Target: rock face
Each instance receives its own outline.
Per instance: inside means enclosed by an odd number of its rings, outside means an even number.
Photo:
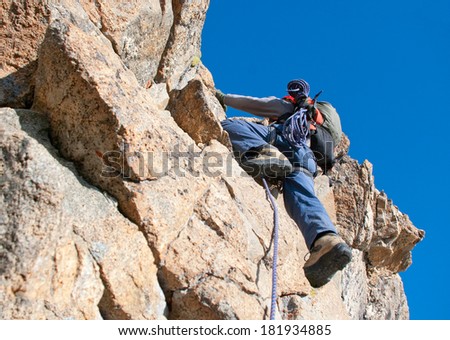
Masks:
[[[132,70],[140,84],[144,85],[156,76],[159,66],[159,62],[166,49],[174,20],[174,14],[171,1],[163,0],[136,0],[124,2],[100,0],[95,1],[81,0],[81,4],[88,15],[90,20],[96,27],[111,43],[114,50],[121,58],[127,67]]]
[[[6,220],[2,221],[1,265],[2,283],[2,318],[51,319],[58,318],[103,318],[134,319],[163,317],[166,305],[164,296],[156,278],[157,269],[151,252],[144,237],[135,225],[118,212],[117,205],[114,200],[90,185],[79,176],[72,164],[61,158],[52,146],[48,137],[49,124],[42,114],[24,110],[0,109],[4,129],[2,133],[2,154],[4,165],[2,176],[2,215]]]
[[[195,78],[190,81],[182,90],[172,90],[170,104],[167,108],[171,113],[176,123],[198,144],[208,144],[214,139],[219,141],[223,144],[228,145],[229,143],[228,136],[221,126],[220,121],[226,118],[223,110],[220,105],[208,91],[207,87],[201,79]]]
[[[10,18],[31,16],[38,35],[17,65],[1,81],[33,64],[24,77],[9,83],[25,91],[8,91],[1,104],[15,109],[1,109],[2,180],[1,281],[2,318],[31,319],[69,318],[86,319],[267,319],[270,306],[273,212],[262,188],[238,166],[229,151],[229,142],[219,123],[225,115],[215,97],[213,77],[200,61],[200,36],[209,1],[136,1],[119,8],[111,1],[60,1],[50,4],[17,5],[13,0],[1,5],[7,20],[0,32],[8,38],[13,27],[15,36],[25,41],[33,29],[19,24]],[[312,289],[301,270],[307,250],[300,232],[283,208],[282,197],[278,199],[281,220],[279,252],[278,317],[288,319],[408,319],[408,307],[398,272],[406,269],[411,263],[410,251],[424,235],[387,198],[374,188],[370,162],[359,164],[345,155],[350,141],[346,139],[340,147],[341,160],[329,177],[321,176],[316,179],[316,191],[344,238],[354,249],[354,261],[327,285],[319,289]],[[16,55],[10,51],[2,59],[2,65],[11,65]],[[32,107],[32,111],[17,108]]]
[[[37,66],[38,48],[44,37],[49,18],[49,12],[47,6],[40,1],[36,1],[31,5],[27,2],[8,0],[4,0],[0,6],[0,38],[2,42],[0,49],[0,106],[9,106],[19,108],[30,107],[33,101],[34,81],[33,76]]]

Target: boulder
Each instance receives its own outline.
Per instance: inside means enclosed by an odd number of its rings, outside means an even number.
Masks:
[[[220,104],[212,92],[208,90],[201,79],[193,79],[181,90],[173,90],[171,93],[171,100],[167,108],[171,113],[176,123],[198,144],[207,144],[214,139],[219,141],[231,148],[227,133],[222,128],[220,121],[225,119],[226,117]]]

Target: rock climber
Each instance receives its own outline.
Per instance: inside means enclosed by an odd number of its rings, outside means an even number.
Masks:
[[[329,282],[338,270],[342,270],[351,260],[352,254],[351,249],[338,234],[325,209],[315,194],[313,177],[316,173],[317,167],[314,155],[309,146],[310,138],[308,133],[301,133],[302,122],[297,119],[297,130],[287,132],[300,135],[300,143],[294,143],[286,134],[286,125],[278,122],[267,126],[242,120],[227,119],[221,122],[224,130],[228,132],[236,158],[243,168],[255,177],[262,176],[272,178],[280,178],[282,182],[285,207],[290,217],[295,221],[304,237],[310,255],[303,268],[306,277],[312,286],[318,288]],[[309,95],[310,87],[306,80],[296,79],[288,83],[287,90],[289,97],[282,98],[272,97],[259,98],[232,94],[225,94],[217,89],[216,96],[223,107],[228,106],[261,117],[276,119],[280,117],[292,116],[299,107],[296,103],[305,102]]]

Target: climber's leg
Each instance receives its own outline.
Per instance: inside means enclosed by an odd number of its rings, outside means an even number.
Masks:
[[[314,183],[311,174],[315,173],[316,169],[316,165],[313,154],[309,148],[305,147],[297,149],[294,154],[290,159],[293,164],[295,169],[301,171],[295,171],[286,178],[284,182],[284,199],[287,212],[292,217],[299,227],[310,250],[310,256],[304,266],[305,276],[313,287],[320,287],[329,282],[336,272],[342,269],[350,262],[352,253],[350,248],[337,233],[336,229],[322,204],[315,194],[314,189]],[[287,155],[282,144],[283,140],[277,140],[280,144],[279,148]]]
[[[223,128],[228,134],[232,143],[234,151],[243,154],[247,151],[251,149],[255,149],[267,144],[270,142],[270,136],[269,127],[258,124],[236,119],[236,120],[227,119],[221,122]]]
[[[270,177],[268,178],[284,177],[292,171],[292,166],[288,159],[275,147],[270,144],[275,135],[275,131],[263,125],[240,120],[226,120],[221,122],[224,130],[228,132],[230,139],[232,143],[236,158],[247,172],[255,177]]]
[[[336,229],[319,199],[315,196],[313,179],[306,173],[297,171],[289,175],[284,182],[284,200],[287,212],[296,223],[303,235],[308,248],[311,249],[318,235],[324,234],[329,232],[337,234]]]

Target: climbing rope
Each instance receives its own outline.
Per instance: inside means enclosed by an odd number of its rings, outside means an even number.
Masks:
[[[309,125],[307,119],[307,109],[301,108],[288,118],[284,123],[282,133],[285,139],[289,141],[290,144],[296,148],[299,148],[306,145],[306,142],[309,135]]]
[[[277,293],[277,272],[278,250],[278,234],[279,224],[278,211],[276,203],[274,198],[270,191],[270,189],[265,178],[261,178],[263,183],[266,191],[267,196],[271,204],[272,208],[274,212],[274,224],[273,247],[273,254],[272,277],[272,288],[271,305],[270,320],[275,320],[276,307]]]

